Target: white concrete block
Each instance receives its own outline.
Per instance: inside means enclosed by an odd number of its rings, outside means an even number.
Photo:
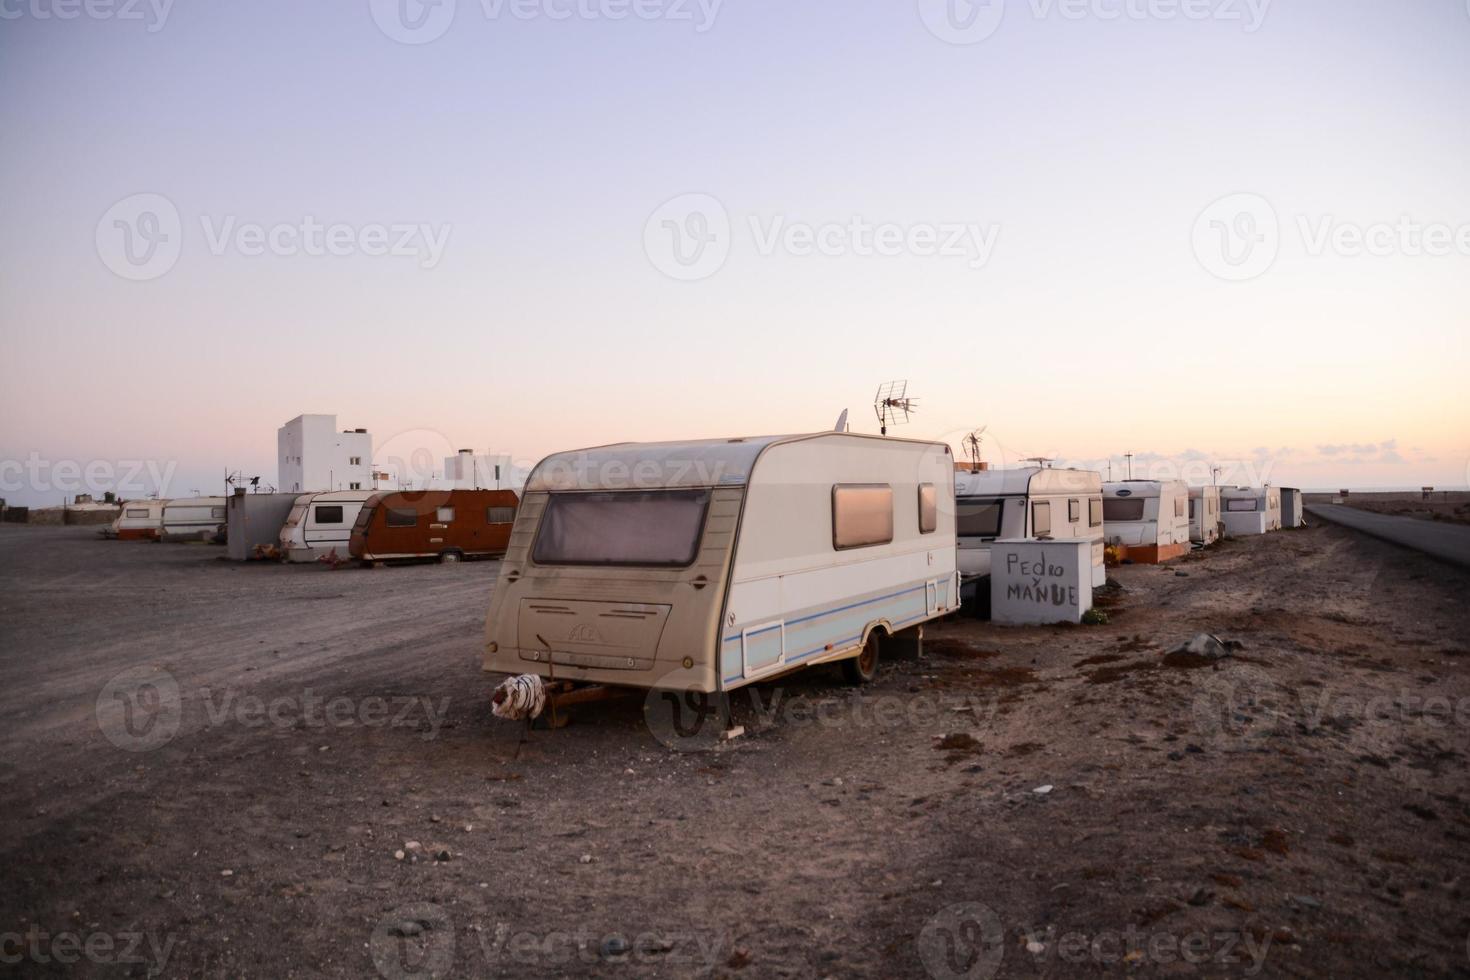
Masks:
[[[1083,614],[1092,607],[1093,570],[1090,541],[1083,539],[1046,541],[1033,539],[1005,539],[994,542],[991,548],[991,617],[993,622],[1004,624],[1047,624],[1065,622],[1080,623]]]

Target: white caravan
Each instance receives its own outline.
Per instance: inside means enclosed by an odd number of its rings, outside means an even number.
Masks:
[[[854,683],[873,679],[882,638],[946,614],[957,606],[953,455],[946,444],[831,432],[814,434],[675,443],[623,444],[558,454],[541,461],[528,480],[487,615],[484,670],[621,686],[705,692],[727,691],[795,669],[838,660]]]
[[[1279,488],[1270,487],[1256,488],[1233,487],[1221,489],[1222,515],[1225,536],[1240,536],[1257,535],[1280,529],[1282,524],[1281,495]]]
[[[349,542],[352,530],[363,505],[375,492],[370,490],[309,492],[298,496],[280,531],[280,548],[282,559],[291,562],[311,562],[335,552],[344,561],[349,559]]]
[[[108,536],[120,540],[158,540],[162,532],[164,507],[169,501],[155,499],[124,501],[119,513],[111,525]]]
[[[1207,546],[1221,537],[1220,499],[1220,489],[1216,486],[1189,487],[1188,511],[1190,526],[1190,541]]]
[[[1107,543],[1118,548],[1126,560],[1141,564],[1161,563],[1187,553],[1190,548],[1189,487],[1181,481],[1132,480],[1107,483],[1103,485],[1104,530]]]
[[[997,539],[1040,538],[1065,539],[1086,538],[1092,541],[1092,583],[1095,588],[1106,583],[1103,536],[1102,476],[1094,470],[1029,468],[960,472],[955,475],[958,566],[966,583],[990,576],[990,548]],[[982,582],[977,594],[987,596],[988,588]]]
[[[1304,523],[1303,505],[1304,501],[1301,489],[1283,487],[1279,489],[1281,504],[1281,528],[1298,528]]]
[[[161,535],[163,541],[213,541],[226,521],[226,499],[222,496],[203,496],[199,497],[174,499],[166,502],[163,511]]]

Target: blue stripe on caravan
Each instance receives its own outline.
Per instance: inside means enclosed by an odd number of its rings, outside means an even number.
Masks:
[[[784,665],[788,666],[808,657],[827,650],[828,644],[821,646],[786,660]],[[928,613],[921,615],[909,617],[894,624],[896,629],[926,617]],[[856,636],[848,637],[832,642],[832,646],[853,642],[861,639],[861,634]],[[723,683],[727,684],[733,681],[743,679],[743,673],[724,678]]]
[[[861,601],[847,605],[817,612],[784,623],[788,627],[874,603],[879,602],[924,590],[928,586],[922,585],[883,596]],[[741,634],[737,633],[723,638],[723,642],[729,643],[740,639]]]

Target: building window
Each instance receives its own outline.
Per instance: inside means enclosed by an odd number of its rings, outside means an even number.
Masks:
[[[1095,527],[1102,526],[1104,522],[1104,515],[1103,500],[1096,498],[1089,500],[1089,523],[1090,527]]]
[[[919,531],[924,534],[935,532],[937,526],[937,493],[936,488],[931,482],[918,485]]]
[[[505,524],[514,522],[516,509],[512,507],[489,507],[487,510],[487,524]]]
[[[1050,502],[1034,502],[1032,506],[1032,513],[1033,537],[1049,535],[1051,531]]]
[[[354,456],[349,458],[349,465],[356,466],[362,465],[362,461],[361,457]]]
[[[342,524],[344,516],[343,507],[339,505],[334,506],[323,505],[315,507],[315,521],[319,524]]]
[[[1080,520],[1080,500],[1074,499],[1069,499],[1068,504],[1068,517],[1069,523],[1078,523]]]
[[[361,484],[357,482],[353,482],[349,484],[349,489],[354,490],[361,490]]]
[[[890,543],[893,539],[894,520],[892,487],[887,485],[835,485],[832,490],[833,544],[836,550],[873,546]]]
[[[453,521],[455,512],[453,507],[438,507],[436,513],[436,520],[440,523],[449,523]]]
[[[417,512],[413,510],[394,508],[388,508],[386,515],[386,526],[391,527],[413,527],[417,525],[418,516]]]

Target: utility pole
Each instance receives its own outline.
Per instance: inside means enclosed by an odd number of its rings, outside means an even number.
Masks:
[[[1131,481],[1133,477],[1132,470],[1132,463],[1133,453],[1124,453],[1125,457],[1127,460],[1127,479]]]

